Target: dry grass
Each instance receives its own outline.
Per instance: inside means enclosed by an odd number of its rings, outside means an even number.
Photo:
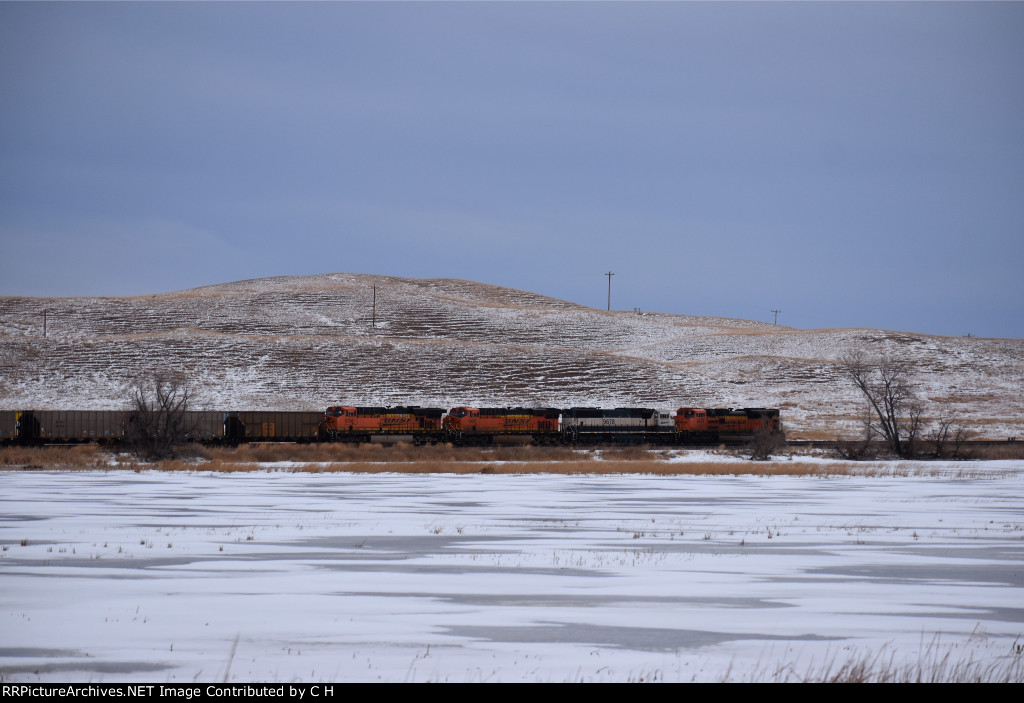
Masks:
[[[822,441],[829,442],[835,440],[835,433],[829,429],[819,430],[803,430],[799,432],[797,436],[790,436],[787,432],[787,438],[792,439],[810,441]]]
[[[545,460],[533,461],[511,460],[464,460],[427,459],[395,462],[381,461],[310,462],[293,464],[279,470],[300,473],[365,473],[446,474],[496,474],[515,475],[530,474],[597,475],[784,476],[832,477],[837,476],[901,476],[932,475],[927,469],[901,467],[887,463],[835,462],[819,464],[798,461],[776,462],[671,462],[657,458],[642,460],[598,460],[592,456],[569,461]],[[170,460],[143,467],[166,471],[254,472],[275,468],[264,463],[213,459],[205,461]]]
[[[796,476],[819,477],[860,476],[907,477],[912,476],[939,476],[947,474],[926,467],[908,467],[882,462],[873,463],[857,462],[833,462],[819,464],[795,461],[779,462],[669,462],[655,459],[646,461],[605,461],[583,460],[578,461],[440,462],[411,462],[398,465],[383,463],[306,464],[290,469],[295,472],[318,473],[387,473],[512,474],[608,475],[717,476]],[[245,470],[259,470],[266,468],[256,465],[228,465],[223,468],[204,466],[191,469],[236,471]]]
[[[410,444],[378,445],[309,444],[246,444],[236,448],[205,448],[197,445],[183,448],[175,458],[153,463],[145,463],[92,446],[0,449],[0,468],[31,470],[136,470],[239,472],[274,470],[313,473],[401,473],[614,475],[619,474],[716,476],[738,475],[767,476],[918,476],[949,475],[948,465],[932,467],[928,462],[850,461],[813,462],[795,454],[789,460],[759,461],[669,461],[679,453],[670,450],[633,447],[578,451],[567,447],[512,446],[491,448],[455,447],[448,445],[417,447]],[[995,447],[977,447],[983,458],[1024,459],[1024,443]],[[734,459],[742,457],[742,450],[720,448],[716,453]]]
[[[0,467],[28,469],[84,469],[107,468],[111,455],[96,445],[62,445],[45,447],[8,447],[0,448]]]
[[[597,456],[594,452],[563,447],[536,447],[528,445],[502,446],[493,448],[457,447],[451,445],[415,446],[410,443],[397,443],[392,445],[372,444],[315,444],[305,445],[283,444],[253,444],[230,448],[205,449],[202,453],[202,458],[230,463],[271,462],[336,463],[340,462],[389,463],[512,461],[566,461]],[[652,454],[644,448],[625,448],[605,451],[602,456],[623,460],[649,460]]]
[[[972,446],[969,442],[959,451],[959,457],[967,459],[990,460],[1000,459],[1005,460],[1024,459],[1024,441],[1019,441],[1015,442],[1008,442],[1004,444]]]
[[[974,659],[972,655],[958,652],[955,647],[941,647],[936,637],[925,649],[916,661],[897,663],[895,652],[886,646],[878,650],[854,654],[845,660],[830,659],[803,672],[797,672],[793,666],[782,666],[770,672],[757,672],[751,680],[785,683],[797,682],[810,683],[1024,683],[1024,646],[1015,641],[1007,655],[985,660]]]

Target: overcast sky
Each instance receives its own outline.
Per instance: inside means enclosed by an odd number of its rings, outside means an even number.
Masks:
[[[3,2],[0,16],[0,296],[136,295],[256,277],[343,271],[417,277],[455,277],[520,288],[603,308],[611,269],[613,308],[771,320],[797,327],[877,327],[938,334],[1024,338],[1024,3],[266,3],[80,4]]]

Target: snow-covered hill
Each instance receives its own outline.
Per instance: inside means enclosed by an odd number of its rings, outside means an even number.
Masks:
[[[914,361],[921,395],[929,415],[954,415],[992,439],[1024,434],[1024,340],[937,337],[869,329],[803,330],[733,319],[601,311],[531,293],[461,280],[397,278],[355,274],[258,279],[135,298],[0,298],[0,409],[113,409],[123,406],[125,384],[134,376],[164,369],[184,370],[199,388],[199,405],[210,408],[317,410],[332,404],[414,404],[447,407],[457,404],[646,406],[673,409],[683,405],[780,407],[790,435],[831,439],[838,429],[853,433],[864,406],[834,363],[850,347],[897,355]],[[373,285],[377,288],[376,327],[372,324]]]

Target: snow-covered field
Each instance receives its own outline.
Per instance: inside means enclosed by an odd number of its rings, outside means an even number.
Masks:
[[[0,679],[7,681],[582,681],[772,679],[780,666],[799,674],[866,655],[897,664],[942,658],[1003,666],[1024,637],[1024,462],[929,463],[921,467],[933,476],[898,477],[454,475],[308,473],[8,472],[0,474]]]

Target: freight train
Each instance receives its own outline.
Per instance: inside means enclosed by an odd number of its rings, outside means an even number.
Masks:
[[[414,406],[379,407],[331,406],[324,412],[232,411],[189,411],[183,419],[184,441],[208,444],[235,444],[247,442],[409,442],[420,444],[482,445],[508,443],[591,445],[614,444],[645,444],[674,446],[692,444],[744,443],[760,433],[783,434],[778,409],[754,408],[713,409],[680,407],[675,413],[648,408],[613,408],[572,407],[567,409],[514,407],[498,408],[459,406],[447,410]],[[7,444],[45,444],[95,442],[115,446],[124,441],[134,417],[129,411],[0,411],[0,442]]]

